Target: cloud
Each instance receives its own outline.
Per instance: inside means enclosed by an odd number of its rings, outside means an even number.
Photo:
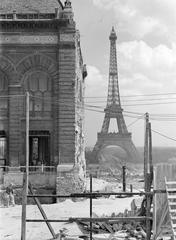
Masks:
[[[143,94],[152,92],[155,93],[171,91],[175,85],[176,79],[176,46],[174,43],[171,48],[164,45],[160,45],[152,48],[143,41],[132,41],[130,42],[124,42],[119,44],[118,48],[119,66],[120,84],[123,89],[129,89],[137,91]],[[126,80],[129,79],[129,81]]]
[[[107,93],[108,81],[105,76],[100,73],[99,69],[94,66],[87,66],[88,76],[86,79],[86,97],[91,97],[106,96]]]
[[[145,38],[150,39],[150,43],[158,43],[159,41],[163,41],[163,43],[171,44],[172,42],[176,40],[175,26],[176,24],[176,1],[174,0],[130,0],[92,0],[95,5],[100,8],[106,10],[113,10],[115,16],[117,20],[117,24],[120,32],[127,32],[137,40],[142,39],[144,40]]]
[[[124,111],[130,111],[143,113],[147,112],[152,113],[173,113],[175,110],[175,104],[159,105],[152,105],[153,102],[150,102],[151,105],[139,105],[144,103],[142,102],[135,102],[129,98],[124,98],[124,96],[139,94],[165,93],[174,92],[176,85],[176,46],[174,43],[171,48],[161,44],[153,48],[143,41],[136,41],[124,42],[117,45],[120,94]],[[97,67],[93,66],[88,66],[88,76],[86,79],[86,97],[104,97],[103,99],[85,99],[92,105],[102,106],[100,110],[103,111],[103,109],[106,105],[107,90],[108,84],[108,69],[106,70],[107,75],[103,75]],[[101,130],[102,122],[103,124],[104,113],[91,112],[90,109],[86,111],[86,123],[87,141],[88,145],[94,144],[96,140],[96,133]],[[160,122],[152,120],[152,127],[160,132],[162,132],[169,136],[173,136],[174,122],[168,122]],[[144,128],[142,119],[136,125],[132,125],[129,130],[133,132],[133,137],[134,141],[137,145],[141,145],[143,137],[143,130]],[[154,136],[153,142],[157,145],[166,145],[170,146],[172,142],[167,143],[165,139],[158,139],[158,136]],[[135,120],[128,117],[124,113],[125,120],[127,126]],[[167,103],[173,100],[167,99]],[[155,101],[159,103],[162,99]],[[140,104],[135,106],[131,106],[129,105]],[[141,96],[139,100],[145,98]],[[100,103],[95,102],[98,100]],[[171,98],[170,94],[168,97]]]
[[[173,89],[176,85],[176,46],[174,43],[171,48],[161,44],[155,47],[151,47],[143,41],[138,41],[134,40],[136,41],[124,42],[117,45],[118,59],[119,82],[121,95],[142,94],[154,93],[173,92]],[[106,98],[107,94],[108,82],[108,76],[102,75],[99,69],[94,66],[88,66],[88,76],[86,79],[86,97],[104,96]],[[108,74],[108,68],[106,73]]]

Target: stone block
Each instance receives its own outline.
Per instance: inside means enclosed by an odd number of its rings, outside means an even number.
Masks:
[[[65,194],[78,193],[83,192],[85,184],[84,180],[79,178],[79,169],[72,164],[60,164],[62,165],[58,165],[57,171],[56,190],[58,195],[61,194]],[[57,201],[64,200],[58,198]]]
[[[4,185],[7,186],[11,183],[12,183],[16,186],[22,186],[23,184],[23,172],[17,171],[12,172],[14,171],[12,171],[10,171],[4,174]]]

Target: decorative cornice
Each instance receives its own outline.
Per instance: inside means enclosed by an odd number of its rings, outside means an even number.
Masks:
[[[33,29],[31,30],[38,29],[51,29],[58,30],[58,27],[63,26],[61,27],[66,27],[69,22],[69,20],[67,19],[31,19],[19,19],[15,20],[11,19],[0,19],[0,27],[1,31],[4,30],[13,30],[14,33],[15,31],[21,29],[19,30]]]
[[[6,45],[13,44],[46,44],[57,44],[58,42],[58,36],[56,35],[17,35],[7,34],[5,35],[0,35],[0,43],[1,45],[6,44]]]

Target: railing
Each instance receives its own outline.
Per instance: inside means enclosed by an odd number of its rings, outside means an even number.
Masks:
[[[35,166],[29,166],[29,172],[42,173],[46,173],[50,172],[55,173],[57,171],[57,167],[55,166],[38,165],[37,165]],[[0,169],[4,169],[2,170],[6,172],[17,170],[18,171],[25,172],[26,166],[19,166],[15,167],[7,166],[0,166]]]

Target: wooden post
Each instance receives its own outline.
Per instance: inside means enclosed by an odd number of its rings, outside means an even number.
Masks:
[[[122,169],[122,174],[123,188],[123,192],[126,192],[126,166],[123,166]]]
[[[149,167],[150,177],[151,175],[150,180],[150,189],[151,191],[151,187],[153,179],[153,166],[152,151],[152,135],[151,128],[151,124],[149,121]]]
[[[22,208],[22,214],[21,231],[21,240],[26,240],[26,207],[27,203],[28,185],[29,167],[29,94],[30,93],[26,92],[26,170],[24,174],[23,191]]]
[[[151,196],[147,195],[146,198],[146,217],[150,217],[151,205]],[[150,219],[147,219],[146,222],[146,233],[147,235],[146,240],[150,240],[151,236],[151,224]],[[147,173],[146,176],[146,188],[147,192],[150,192],[151,188],[150,179],[151,178],[150,173]]]
[[[145,115],[145,133],[144,148],[144,190],[147,191],[147,179],[146,175],[147,177],[148,167],[148,144],[149,128],[149,115],[147,112]]]
[[[92,217],[92,196],[90,196],[90,220]],[[92,193],[92,176],[90,173],[90,193]],[[90,240],[92,240],[92,222],[90,222]]]
[[[147,192],[151,192],[151,187],[153,179],[153,170],[152,153],[152,141],[151,128],[151,124],[149,121],[148,126],[148,139],[149,143],[148,163],[148,168],[146,182],[146,188]],[[150,217],[151,208],[152,198],[151,196],[147,195],[146,198],[146,217]],[[147,220],[146,222],[146,226],[147,240],[150,240],[151,236],[151,224],[150,220]]]
[[[133,186],[134,185],[130,184],[130,191],[132,194],[133,190]]]

